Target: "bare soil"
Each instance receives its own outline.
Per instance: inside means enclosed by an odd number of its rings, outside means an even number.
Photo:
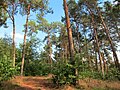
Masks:
[[[17,76],[14,78],[6,82],[4,82],[2,86],[4,88],[1,90],[120,90],[120,81],[104,81],[100,80],[92,79],[87,78],[83,80],[79,80],[77,87],[76,89],[74,86],[65,85],[63,88],[63,86],[59,87],[53,84],[51,80],[52,76],[53,75],[47,75],[49,76],[44,77],[46,76],[34,76],[36,77],[30,76]]]

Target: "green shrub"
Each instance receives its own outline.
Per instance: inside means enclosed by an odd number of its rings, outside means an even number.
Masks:
[[[80,72],[79,77],[80,78],[82,79],[87,77],[91,78],[92,76],[92,72],[88,71],[83,71],[85,72]]]
[[[105,79],[108,80],[120,80],[120,73],[118,69],[114,68],[110,68],[106,74],[105,75]]]
[[[8,80],[16,74],[17,70],[17,69],[13,67],[11,62],[9,61],[11,60],[0,59],[0,82],[7,80]]]
[[[68,63],[67,64],[59,62],[56,64],[57,65],[53,67],[53,75],[54,75],[52,79],[54,81],[52,82],[58,85],[71,84],[75,81],[72,80],[76,79],[76,76],[73,75],[73,66]]]
[[[80,79],[89,78],[100,79],[104,78],[102,77],[102,73],[97,71],[94,71],[87,70],[83,71],[79,73],[79,77]]]
[[[25,65],[25,75],[28,76],[39,76],[40,74],[40,76],[44,75],[48,75],[51,71],[51,68],[49,64],[38,61],[31,61],[29,64]]]
[[[79,73],[79,78],[82,79],[87,77],[90,78],[98,79],[111,80],[120,80],[120,72],[115,68],[110,68],[107,73],[105,73],[104,79],[102,73],[103,72],[93,71],[92,72],[89,70],[83,71]]]

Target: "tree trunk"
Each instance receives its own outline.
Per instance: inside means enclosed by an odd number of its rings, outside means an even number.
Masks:
[[[68,12],[68,7],[66,1],[67,0],[63,0],[64,8],[65,15],[66,19],[66,23],[68,36],[69,49],[70,57],[70,63],[74,66],[75,65],[74,54],[74,48],[73,44],[72,31],[71,27],[70,20]],[[73,68],[72,67],[73,71],[73,75],[76,76],[76,70]],[[76,84],[76,79],[73,79],[73,83],[71,84]]]
[[[96,48],[95,50],[96,45],[94,44],[95,56],[95,62],[96,70],[98,70],[98,64],[97,55]]]
[[[96,7],[100,18],[101,20],[101,22],[104,28],[106,34],[108,38],[108,40],[110,44],[112,50],[115,63],[116,68],[118,68],[120,72],[120,67],[118,58],[115,50],[114,45],[110,36],[109,30],[103,19],[102,15],[98,7]]]
[[[22,59],[21,72],[21,77],[23,75],[24,63],[25,54],[26,42],[26,38],[28,30],[28,21],[30,13],[30,3],[27,8],[28,12],[27,13],[26,21],[25,30],[24,37],[23,48],[22,55]]]
[[[103,59],[103,64],[104,72],[106,72],[106,61],[104,57],[104,53],[102,53],[102,59],[103,57],[102,61]]]
[[[68,58],[68,45],[64,45],[65,49],[64,47],[65,51],[65,56],[64,56],[66,61],[65,61],[67,64],[68,60],[67,62]]]
[[[15,44],[15,20],[14,15],[15,9],[14,11],[15,6],[14,5],[14,1],[12,4],[12,11],[13,9],[12,14],[12,19],[13,25],[12,23],[13,27],[13,39],[12,40],[13,44],[12,42],[13,46],[12,44],[13,48],[13,67],[15,67],[15,61],[16,55],[15,57],[16,53],[16,51],[15,47],[16,49]]]
[[[100,50],[100,48],[98,47],[100,47],[98,39],[97,28],[94,18],[94,15],[88,3],[86,2],[87,5],[89,10],[90,16],[91,14],[92,23],[94,31],[93,36],[94,34],[94,39],[96,44],[97,50],[99,56],[100,64],[100,68],[102,72],[102,73],[104,77],[104,72],[102,60],[102,56]]]
[[[80,46],[80,38],[79,27],[79,23],[78,25],[76,21],[76,27],[77,35],[78,47],[78,53],[82,52],[81,51]]]
[[[13,65],[15,68],[15,62],[16,54],[16,50],[15,47],[16,49],[15,44],[15,22],[13,20]]]
[[[109,66],[108,61],[109,63],[108,59],[109,60],[108,56],[109,58],[109,55],[105,53],[108,51],[104,48],[104,54],[106,57],[107,61],[105,61],[106,67],[106,74],[108,72],[108,68]]]
[[[48,33],[48,44],[47,42],[49,50],[48,53],[49,51],[49,61],[48,61],[52,66],[52,61],[51,54],[52,56],[51,44],[50,37],[50,33]]]
[[[74,49],[73,44],[72,31],[69,17],[67,4],[66,1],[67,0],[63,0],[64,2],[64,7],[66,20],[66,23],[68,35],[68,39],[69,47],[70,57],[73,62],[74,60]]]

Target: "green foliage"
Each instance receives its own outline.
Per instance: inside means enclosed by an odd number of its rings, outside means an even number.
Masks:
[[[0,59],[0,82],[3,81],[8,80],[16,74],[17,70],[17,69],[13,67],[11,62],[9,61],[11,60]]]
[[[120,80],[120,72],[115,68],[111,68],[106,74],[105,72],[104,79],[102,73],[103,72],[93,71],[87,70],[79,73],[79,77],[80,79],[87,78],[101,79],[108,80]]]
[[[50,67],[50,65],[46,63],[42,62],[35,60],[37,61],[32,61],[25,65],[25,75],[28,76],[36,76],[47,75],[51,72]]]
[[[92,76],[92,72],[88,71],[83,71],[85,72],[80,72],[79,78],[83,79],[84,78],[88,77],[91,78]]]
[[[3,0],[1,1],[0,2],[0,28],[3,24],[5,28],[6,26],[7,28],[6,20],[7,22],[7,17],[6,12],[3,8],[3,7],[6,8],[6,5],[5,5]]]
[[[19,69],[16,65],[15,69],[12,65],[12,52],[11,54],[12,50],[11,48],[12,48],[11,38],[7,36],[3,37],[5,38],[0,38],[0,82],[6,80],[10,79],[11,77],[19,73],[16,71]]]
[[[114,68],[110,68],[112,69],[109,69],[107,73],[105,75],[105,79],[108,80],[120,80],[120,71],[119,73],[118,69]]]
[[[55,84],[60,85],[69,84],[73,83],[73,79],[77,77],[75,76],[73,76],[73,66],[71,64],[62,62],[61,64],[61,62],[57,62],[56,66],[54,66],[53,73],[54,74],[53,79],[52,79]]]
[[[97,79],[103,79],[102,72],[101,72],[96,71],[92,72],[92,78]]]
[[[48,0],[19,0],[20,4],[21,9],[20,7],[20,13],[21,15],[25,15],[28,11],[27,10],[28,5],[30,4],[30,9],[32,12],[36,12],[40,15],[43,16],[47,13],[51,13],[52,11],[48,6]]]

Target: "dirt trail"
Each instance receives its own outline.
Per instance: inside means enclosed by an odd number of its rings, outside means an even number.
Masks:
[[[42,77],[35,76],[37,77],[29,76],[27,77],[17,76],[13,79],[7,82],[5,83],[7,84],[3,86],[7,87],[4,89],[9,90],[56,90],[54,85],[52,84],[50,80],[52,76],[50,75],[46,77],[42,76]]]
[[[87,80],[87,78],[83,80],[79,80],[79,89],[75,89],[74,87],[69,86],[59,87],[59,88],[52,83],[51,81],[52,75],[47,75],[49,76],[44,77],[46,76],[35,76],[37,77],[29,76],[25,77],[19,76],[17,76],[11,80],[4,83],[3,85],[4,89],[2,90],[120,90],[120,83],[118,80],[117,82],[113,81],[110,82],[106,81],[98,80],[94,79],[90,79],[88,78]]]
[[[75,89],[74,88],[74,87],[67,85],[63,87],[64,86],[60,87],[59,87],[52,83],[51,79],[52,77],[52,75],[47,75],[49,76],[34,76],[36,77],[30,76],[17,76],[11,80],[6,82],[4,82],[3,87],[5,87],[1,90],[77,90]]]

